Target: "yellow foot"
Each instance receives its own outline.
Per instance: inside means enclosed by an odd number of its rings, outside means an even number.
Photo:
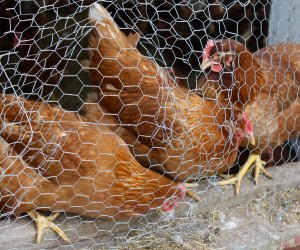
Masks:
[[[221,186],[230,185],[235,185],[235,190],[237,195],[238,193],[239,195],[241,182],[243,178],[250,168],[253,163],[255,162],[254,179],[254,180],[257,185],[259,173],[261,173],[265,174],[268,178],[272,178],[272,175],[266,171],[264,167],[263,167],[266,163],[261,160],[260,155],[256,154],[251,154],[246,162],[235,176],[229,179],[222,181],[218,182],[217,184]]]
[[[35,221],[37,228],[37,237],[36,242],[38,245],[41,241],[42,237],[42,233],[43,229],[48,228],[48,227],[55,231],[64,241],[69,242],[70,242],[68,238],[62,230],[56,225],[52,222],[59,216],[59,213],[56,213],[50,216],[46,217],[35,211],[27,212],[27,214]]]
[[[235,176],[234,174],[218,174],[218,177],[225,179],[227,179],[231,178]]]
[[[196,200],[200,202],[201,200],[199,196],[191,190],[188,188],[198,187],[198,184],[194,183],[185,183],[186,191],[185,190],[186,195],[187,195]]]

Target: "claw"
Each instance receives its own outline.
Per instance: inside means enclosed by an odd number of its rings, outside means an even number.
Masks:
[[[254,181],[256,185],[258,182],[259,173],[261,172],[267,177],[270,179],[272,179],[272,175],[268,172],[266,170],[264,167],[266,163],[265,161],[261,161],[260,158],[256,160],[256,163],[254,173]]]
[[[258,181],[258,177],[260,172],[267,176],[268,178],[272,178],[272,175],[266,171],[264,167],[265,163],[266,162],[261,161],[260,155],[256,154],[251,154],[246,162],[242,167],[238,174],[231,178],[223,181],[217,182],[217,184],[221,186],[230,185],[235,185],[235,191],[237,195],[240,193],[240,188],[242,179],[249,170],[252,164],[255,162],[254,179],[256,185]]]
[[[234,175],[232,174],[218,174],[218,177],[220,177],[224,179],[228,179],[234,177]]]
[[[184,184],[186,188],[192,188],[197,187],[200,185],[197,183],[184,183]]]
[[[200,202],[201,200],[199,196],[195,193],[192,191],[187,189],[186,192],[187,195],[196,200]]]
[[[35,211],[31,211],[26,213],[35,221],[37,229],[37,236],[36,243],[39,244],[40,244],[42,237],[42,233],[43,229],[48,228],[48,227],[55,231],[59,236],[63,238],[64,241],[69,242],[70,242],[68,238],[62,230],[56,225],[52,222],[59,216],[59,213],[56,213],[50,216],[46,217]]]

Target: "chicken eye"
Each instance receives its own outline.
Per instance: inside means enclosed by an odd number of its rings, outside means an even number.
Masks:
[[[213,56],[213,60],[216,62],[220,62],[221,60],[222,54],[220,52],[216,52]]]

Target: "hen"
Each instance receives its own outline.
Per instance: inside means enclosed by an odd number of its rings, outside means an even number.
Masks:
[[[246,115],[241,111],[232,109],[228,102],[219,102],[203,100],[197,94],[191,94],[184,88],[178,86],[167,72],[158,66],[150,59],[141,55],[135,46],[139,38],[137,34],[128,36],[121,32],[107,11],[100,4],[94,4],[89,13],[91,22],[95,27],[95,32],[90,38],[90,64],[92,84],[99,87],[100,105],[119,118],[121,125],[130,131],[144,144],[150,148],[146,154],[160,164],[158,169],[167,174],[178,181],[190,180],[204,176],[209,176],[223,172],[230,168],[237,156],[237,149],[244,136],[252,138],[252,125]]]
[[[260,170],[269,177],[272,177],[263,167],[263,163],[260,157],[261,153],[270,153],[277,146],[282,144],[292,136],[296,135],[300,127],[297,121],[300,110],[299,88],[300,84],[299,58],[300,52],[300,45],[296,44],[284,44],[274,45],[263,49],[253,54],[248,51],[243,45],[235,41],[228,39],[229,40],[210,41],[208,42],[203,55],[202,69],[206,71],[205,75],[199,79],[197,89],[201,90],[201,94],[207,97],[221,99],[230,99],[232,103],[238,107],[243,107],[250,114],[250,118],[254,126],[254,136],[257,142],[257,146],[250,146],[245,140],[242,145],[251,148],[251,155],[236,177],[220,183],[222,185],[240,183],[243,176],[254,162],[256,163],[255,172],[255,181],[257,181]],[[236,187],[237,194],[239,191],[239,184]]]
[[[6,151],[2,151],[2,160],[5,164],[1,166],[4,176],[0,182],[1,192],[6,194],[9,198],[1,198],[2,212],[11,212],[16,215],[34,210],[40,210],[63,211],[77,214],[93,218],[100,218],[118,220],[129,220],[134,217],[160,208],[164,211],[172,210],[184,196],[185,188],[184,184],[176,184],[168,178],[141,166],[133,157],[124,141],[107,127],[89,123],[79,116],[48,104],[26,100],[12,95],[2,95],[0,104],[2,128],[1,136],[22,159],[10,165],[10,157],[5,155]],[[10,171],[14,171],[15,175],[6,175]],[[26,171],[33,174],[26,176]],[[38,239],[41,237],[39,232]],[[4,168],[8,168],[8,172]]]
[[[136,136],[128,130],[121,126],[116,116],[111,114],[102,106],[98,104],[99,98],[96,92],[89,92],[85,103],[83,106],[82,111],[84,112],[83,116],[88,120],[95,123],[107,126],[120,137],[125,140],[135,158],[142,166],[152,168],[158,171],[157,166],[161,164],[154,159],[149,157],[150,148],[144,144],[140,142]],[[200,197],[188,188],[192,188],[198,185],[193,184],[185,183],[186,188],[185,193],[197,201],[200,201]]]

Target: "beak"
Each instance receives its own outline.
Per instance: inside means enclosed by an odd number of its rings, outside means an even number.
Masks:
[[[222,62],[217,62],[210,59],[211,60],[207,59],[205,60],[203,60],[201,65],[200,66],[201,70],[203,71],[208,68],[215,64],[217,64],[217,65],[221,63]],[[219,52],[220,59],[221,58],[222,58],[227,55],[232,55],[233,57],[234,53],[230,52]]]
[[[249,142],[253,145],[255,145],[256,142],[254,137],[252,133],[250,136],[249,134]]]
[[[203,61],[201,65],[200,66],[201,70],[203,71],[208,68],[217,63],[215,63],[215,62],[207,60],[208,61]]]

